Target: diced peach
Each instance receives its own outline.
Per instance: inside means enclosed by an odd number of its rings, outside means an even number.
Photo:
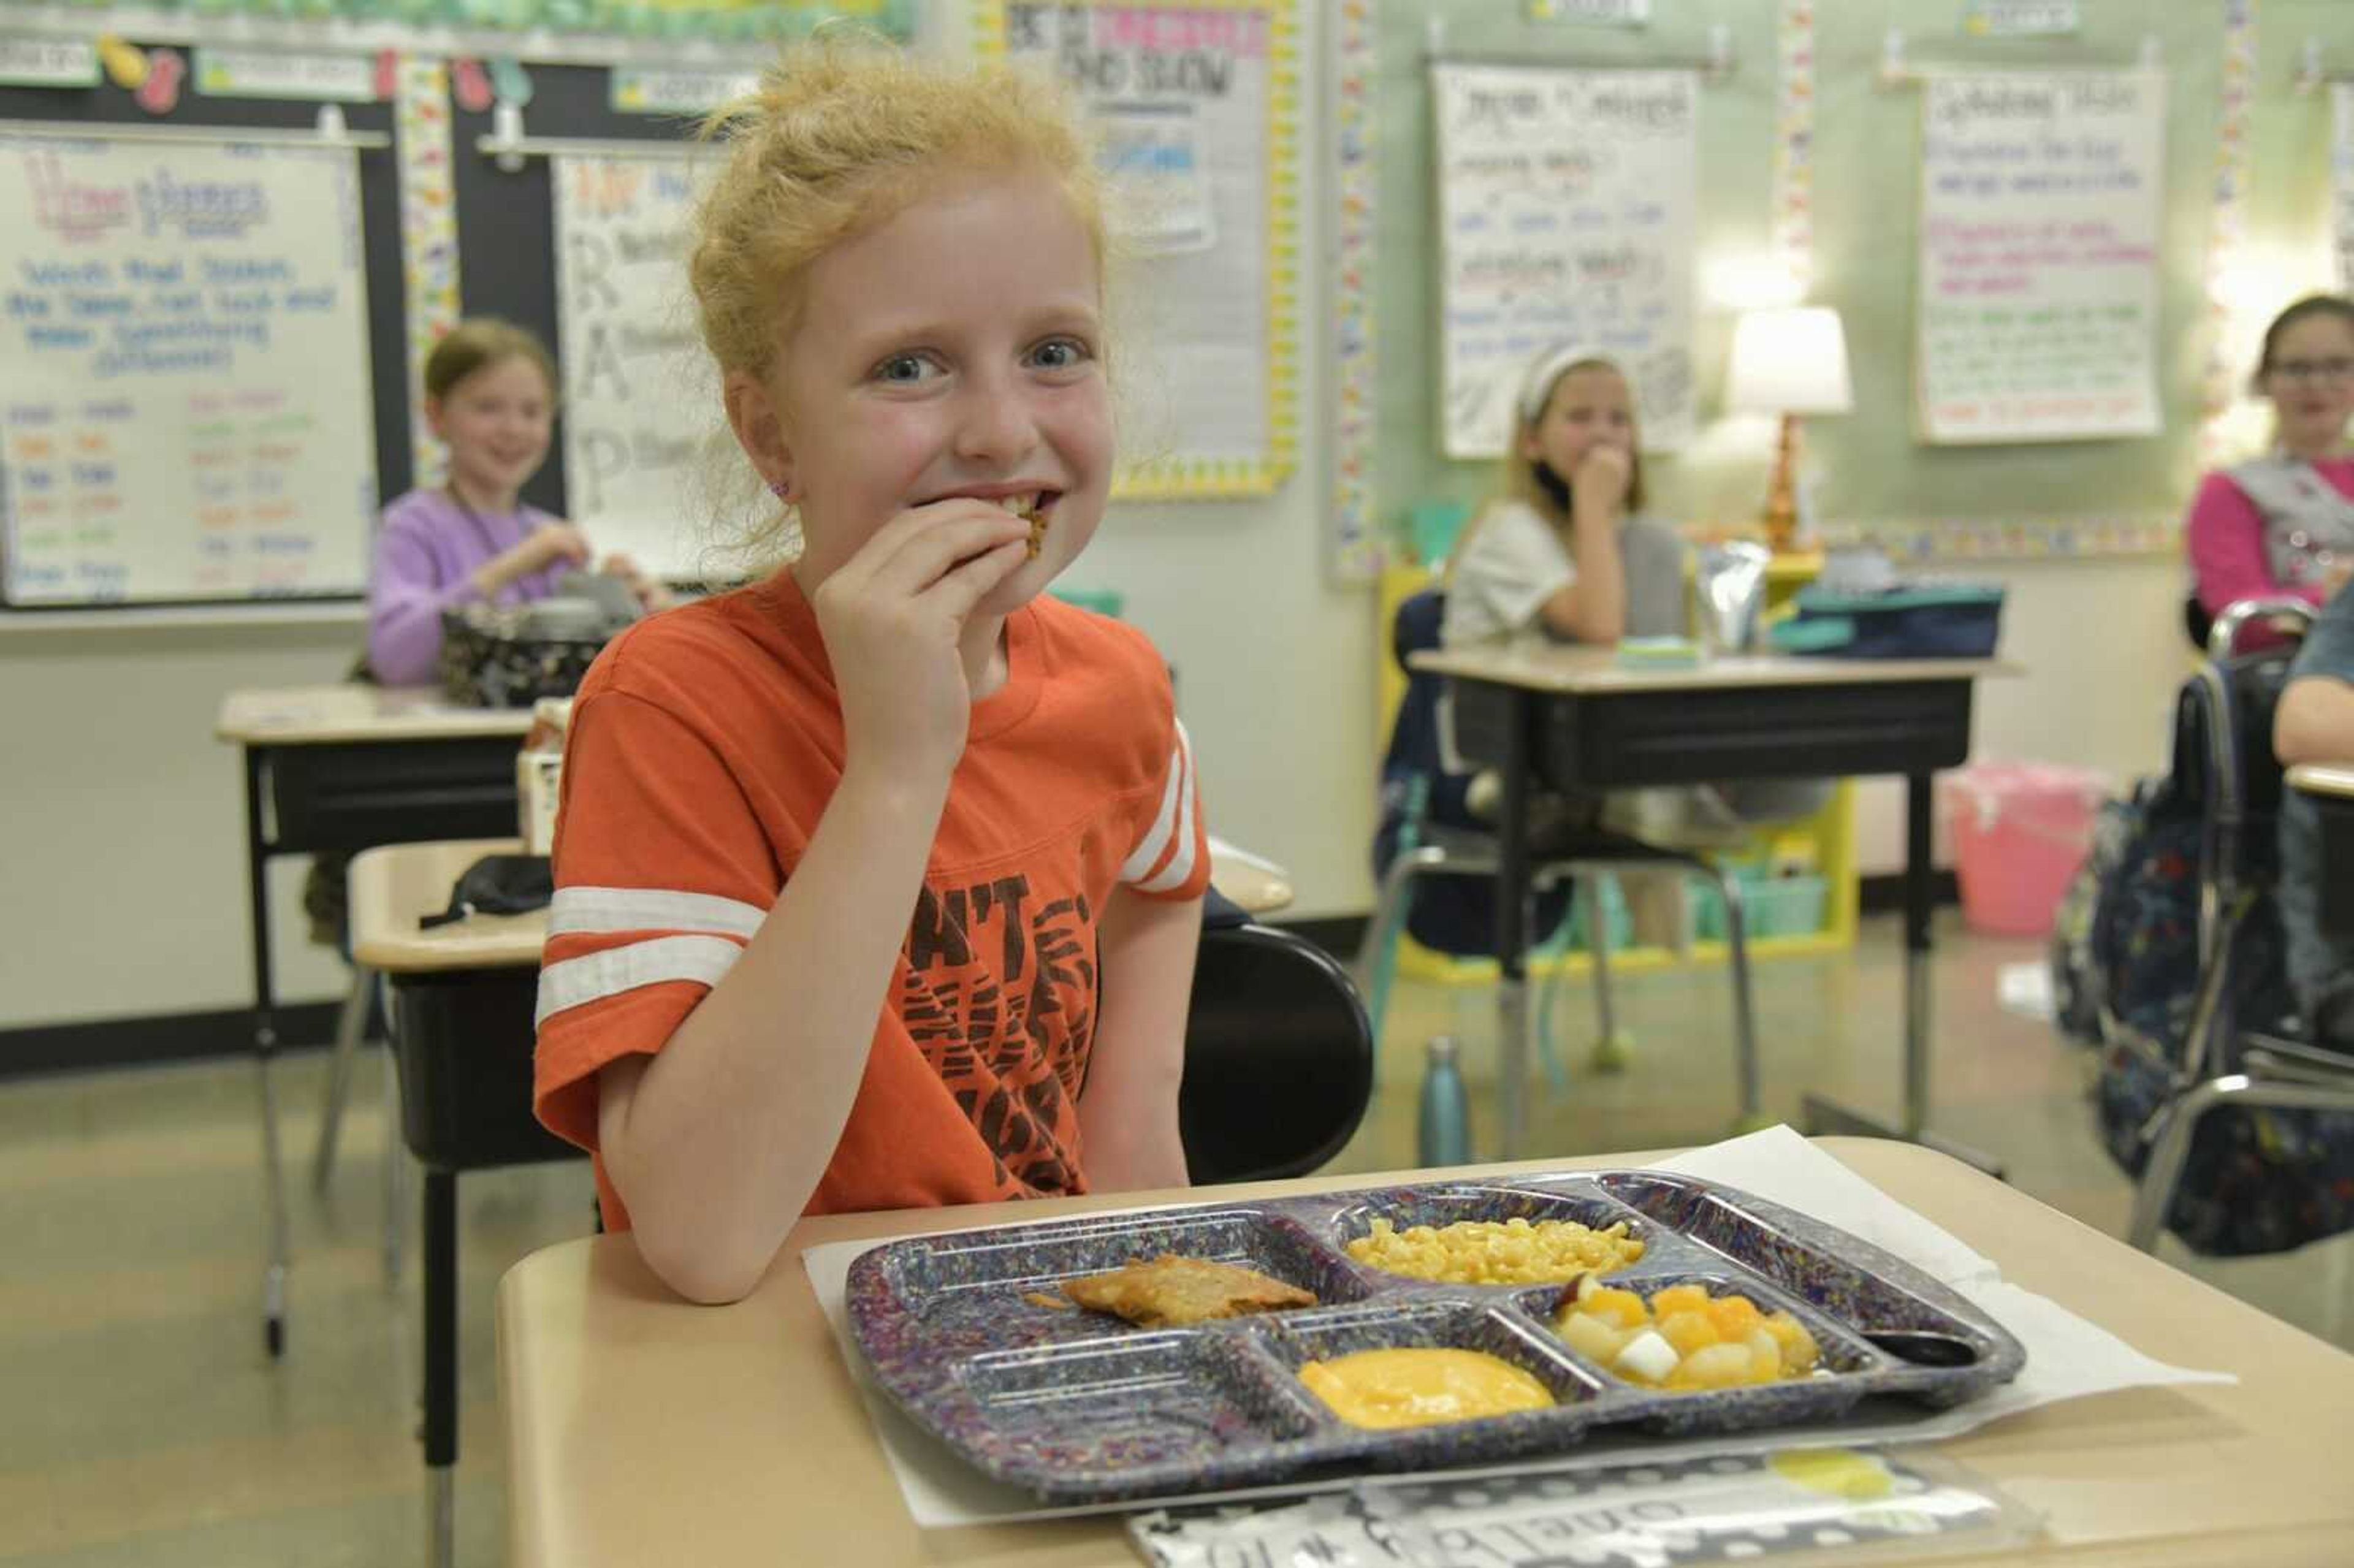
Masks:
[[[1719,1332],[1706,1311],[1698,1308],[1662,1312],[1657,1325],[1659,1332],[1681,1355],[1688,1356],[1696,1351],[1720,1342],[1724,1338]]]
[[[1730,1340],[1743,1339],[1762,1321],[1762,1314],[1748,1298],[1738,1295],[1729,1295],[1711,1301],[1707,1309],[1722,1338]]]
[[[1657,1292],[1651,1299],[1651,1309],[1662,1319],[1673,1313],[1704,1309],[1710,1300],[1705,1288],[1698,1285],[1684,1285],[1666,1287]]]

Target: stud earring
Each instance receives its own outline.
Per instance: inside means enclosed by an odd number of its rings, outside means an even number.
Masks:
[[[771,494],[779,501],[787,499],[789,488],[787,482],[781,479],[772,479],[768,482],[767,487]]]

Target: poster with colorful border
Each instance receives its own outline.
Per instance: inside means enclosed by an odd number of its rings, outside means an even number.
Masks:
[[[1125,499],[1205,498],[1270,493],[1294,468],[1297,450],[1299,71],[1291,0],[978,0],[973,34],[980,56],[1048,66],[1075,90],[1097,125],[1124,255],[1112,309],[1124,358],[1125,462],[1115,493]]]

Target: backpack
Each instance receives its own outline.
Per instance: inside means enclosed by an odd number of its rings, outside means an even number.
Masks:
[[[2177,702],[2170,771],[2102,808],[2091,855],[2063,900],[2050,949],[2058,1025],[2066,1035],[2098,1050],[2093,1100],[2104,1146],[2124,1171],[2138,1177],[2147,1162],[2160,1113],[2178,1097],[2185,1082],[2238,1071],[2243,1032],[2296,1033],[2277,903],[2276,768],[2269,766],[2272,712],[2286,676],[2286,656],[2275,652],[2209,667],[2186,683]],[[2200,1118],[2164,1224],[2202,1255],[2235,1255],[2284,1251],[2354,1226],[2354,1115],[2222,1106]],[[2192,1039],[2203,971],[2199,916],[2211,832],[2217,846],[2221,971],[2211,1025]]]

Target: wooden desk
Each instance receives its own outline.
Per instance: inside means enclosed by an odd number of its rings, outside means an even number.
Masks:
[[[499,1290],[501,1407],[508,1446],[510,1560],[518,1568],[615,1568],[652,1562],[1016,1565],[1123,1564],[1134,1562],[1116,1518],[1093,1518],[924,1533],[911,1521],[797,1255],[808,1245],[1058,1215],[1140,1201],[1121,1196],[810,1220],[796,1227],[763,1285],[745,1302],[721,1309],[684,1304],[652,1278],[627,1236],[568,1242],[535,1254],[509,1271]],[[2090,1565],[2343,1564],[2354,1535],[2354,1498],[2343,1460],[2354,1442],[2354,1360],[1935,1151],[1893,1142],[1840,1139],[1824,1147],[1879,1186],[1992,1258],[2014,1283],[2047,1295],[2164,1361],[2236,1372],[2242,1383],[2129,1391],[2041,1407],[1941,1446],[2047,1517],[2049,1542],[1999,1559]],[[1219,1200],[1375,1184],[1398,1178],[1352,1176],[1219,1190]],[[1522,1166],[1523,1170],[1639,1162],[1652,1156],[1631,1154]]]
[[[1573,793],[1723,781],[1899,773],[1906,779],[1904,1104],[1894,1126],[1809,1095],[1803,1114],[1809,1129],[1937,1141],[1928,1134],[1932,776],[1968,756],[1974,682],[2014,670],[1996,660],[1852,661],[1772,655],[1718,656],[1688,670],[1621,666],[1614,650],[1524,640],[1497,646],[1416,653],[1413,667],[1451,678],[1457,748],[1469,759],[1496,768],[1502,785],[1496,924],[1501,1023],[1503,1154],[1517,1154],[1528,1055],[1524,924],[1531,865],[1526,822],[1534,784]]]
[[[273,1358],[283,1353],[290,1245],[275,1095],[270,1070],[277,1043],[266,865],[274,855],[355,851],[377,844],[513,832],[516,826],[515,752],[532,720],[528,710],[467,709],[450,705],[435,691],[353,684],[239,691],[226,697],[216,722],[216,738],[240,747],[244,760],[249,901],[253,969],[253,1022],[261,1105],[270,1249],[263,1290],[266,1349]]]
[[[427,1475],[428,1563],[446,1568],[454,1554],[454,1467],[458,1455],[457,1178],[464,1171],[586,1156],[539,1128],[532,1114],[533,1017],[546,915],[482,916],[420,931],[419,918],[447,909],[454,882],[485,854],[520,853],[519,839],[402,844],[368,850],[352,860],[348,880],[351,937],[355,961],[384,975],[394,989],[393,1053],[400,1081],[401,1136],[422,1166],[421,1249],[425,1399],[421,1436]]]

